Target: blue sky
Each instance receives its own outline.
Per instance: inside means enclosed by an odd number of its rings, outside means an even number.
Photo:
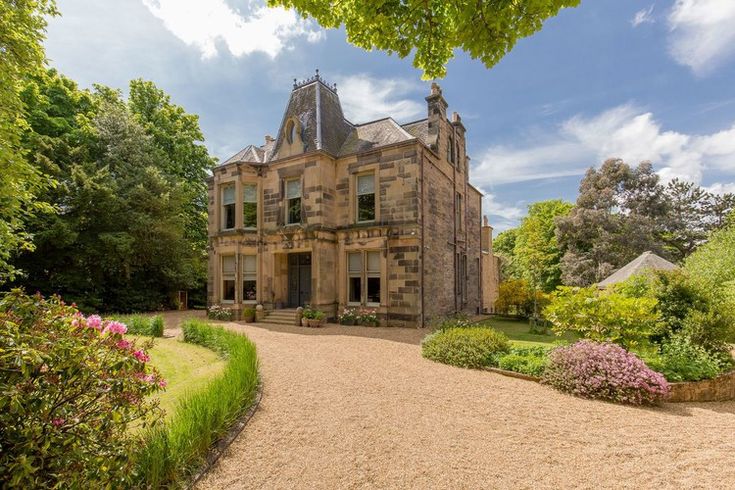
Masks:
[[[556,197],[574,201],[583,170],[610,157],[622,157],[631,164],[650,159],[664,180],[680,176],[718,192],[735,190],[735,0],[583,0],[579,8],[565,10],[545,24],[542,32],[520,41],[512,52],[491,70],[458,51],[448,67],[448,76],[439,82],[452,111],[459,111],[467,128],[472,182],[485,193],[484,210],[498,231],[516,225],[530,202]],[[222,161],[249,143],[263,143],[265,135],[276,133],[294,79],[311,76],[316,67],[329,82],[336,82],[347,117],[356,123],[391,115],[402,123],[425,117],[429,82],[422,81],[411,61],[379,52],[366,52],[347,44],[343,30],[326,30],[285,10],[267,8],[258,0],[56,0],[63,16],[50,20],[46,50],[52,65],[84,87],[99,83],[125,89],[130,79],[141,77],[152,80],[188,111],[198,114],[211,153]]]

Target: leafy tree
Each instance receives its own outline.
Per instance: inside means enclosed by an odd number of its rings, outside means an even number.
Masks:
[[[502,280],[515,279],[520,279],[521,275],[520,270],[515,255],[515,246],[518,232],[518,228],[512,228],[498,234],[493,241],[493,252],[501,258],[501,269],[500,273]]]
[[[530,205],[528,214],[522,221],[517,231],[517,235],[513,252],[523,278],[528,282],[532,289],[547,292],[553,291],[561,282],[561,272],[560,261],[562,253],[557,241],[556,233],[556,218],[567,216],[573,208],[572,204],[559,200],[548,200],[538,202]]]
[[[600,292],[593,288],[560,287],[554,295],[550,303],[544,310],[545,317],[552,323],[554,331],[560,335],[568,331],[572,331],[592,340],[615,342],[629,349],[645,347],[660,318],[660,314],[656,309],[656,300],[648,297],[629,297],[614,291]]]
[[[662,221],[667,211],[663,190],[649,162],[643,162],[635,170],[619,159],[609,159],[598,169],[590,168],[581,182],[576,206],[567,216],[557,220],[557,236],[559,245],[566,250],[561,262],[563,284],[571,285],[588,285],[599,281],[645,251],[649,250],[666,257],[664,244],[660,237],[657,222]]]
[[[14,276],[16,271],[10,260],[17,251],[33,249],[32,237],[25,228],[27,219],[37,213],[51,211],[49,205],[35,198],[39,191],[50,183],[26,159],[20,138],[27,129],[20,92],[21,82],[27,74],[42,71],[45,60],[42,44],[48,17],[57,15],[54,0],[17,0],[9,2],[0,2],[0,283]]]
[[[735,293],[735,222],[711,234],[709,241],[695,250],[684,262],[684,268],[693,280],[709,291],[715,291],[723,289],[732,289]]]
[[[167,133],[163,128],[175,118],[163,119],[156,125],[143,123],[143,118],[134,112],[117,91],[99,85],[94,92],[79,90],[73,82],[52,70],[28,81],[22,93],[32,127],[24,141],[34,155],[37,168],[58,181],[59,185],[44,196],[59,208],[60,214],[37,217],[31,224],[38,251],[21,255],[16,262],[29,273],[18,283],[34,290],[60,293],[87,309],[126,311],[154,309],[169,302],[169,293],[178,289],[188,289],[202,283],[205,276],[204,246],[194,233],[186,233],[195,224],[198,211],[192,202],[201,198],[197,193],[206,191],[197,184],[191,185],[187,179],[194,176],[196,164],[204,173],[212,161],[208,157],[197,162],[172,162],[171,154],[185,154],[183,148],[193,141],[195,127],[188,134],[180,128],[192,122],[191,118],[166,102],[181,124],[173,125]],[[160,95],[152,84],[145,87]]]
[[[727,213],[735,207],[735,195],[731,194],[715,195],[692,183],[675,179],[668,183],[664,191],[668,207],[667,217],[664,223],[663,239],[672,256],[678,259],[683,259],[694,251],[700,244],[704,243],[711,232],[723,226],[726,221]]]
[[[269,5],[296,9],[302,16],[313,16],[324,28],[338,28],[344,24],[350,43],[367,50],[380,49],[404,58],[415,50],[413,65],[424,71],[424,78],[440,78],[446,75],[446,64],[453,56],[454,49],[459,48],[468,53],[473,59],[479,59],[488,67],[495,65],[512,49],[518,39],[529,36],[540,30],[545,20],[556,15],[563,8],[577,6],[581,0],[521,0],[517,1],[465,0],[448,1],[440,0],[423,1],[415,0],[380,2],[365,0],[269,0]]]

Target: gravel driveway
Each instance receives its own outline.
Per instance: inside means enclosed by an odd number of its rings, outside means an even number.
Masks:
[[[455,368],[422,359],[418,342],[426,331],[332,326],[316,330],[290,327],[230,325],[256,342],[265,385],[261,405],[249,424],[198,488],[557,488],[582,487],[673,488],[733,488],[735,484],[735,403],[670,404],[657,408],[635,408],[573,398],[537,384],[491,373]]]

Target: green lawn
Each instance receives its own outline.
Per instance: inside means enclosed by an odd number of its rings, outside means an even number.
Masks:
[[[527,320],[516,320],[497,317],[493,317],[481,322],[481,324],[492,328],[506,334],[511,341],[512,344],[521,347],[529,347],[538,346],[547,347],[551,346],[558,341],[574,341],[573,337],[569,335],[559,337],[553,334],[547,335],[535,334],[529,333],[530,326]]]
[[[226,362],[213,351],[209,349],[172,338],[155,338],[154,347],[148,351],[151,360],[151,364],[159,370],[167,382],[166,390],[159,395],[161,408],[165,409],[167,417],[172,414],[178,401],[184,397],[186,393],[198,390],[206,385],[209,380],[223,372]],[[125,336],[137,340],[139,344],[147,340],[147,337]]]

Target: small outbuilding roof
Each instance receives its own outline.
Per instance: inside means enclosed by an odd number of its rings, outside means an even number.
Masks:
[[[626,265],[621,268],[605,279],[597,284],[598,288],[603,289],[611,285],[622,282],[633,276],[652,270],[656,271],[661,270],[668,271],[677,269],[679,267],[648,250]]]

